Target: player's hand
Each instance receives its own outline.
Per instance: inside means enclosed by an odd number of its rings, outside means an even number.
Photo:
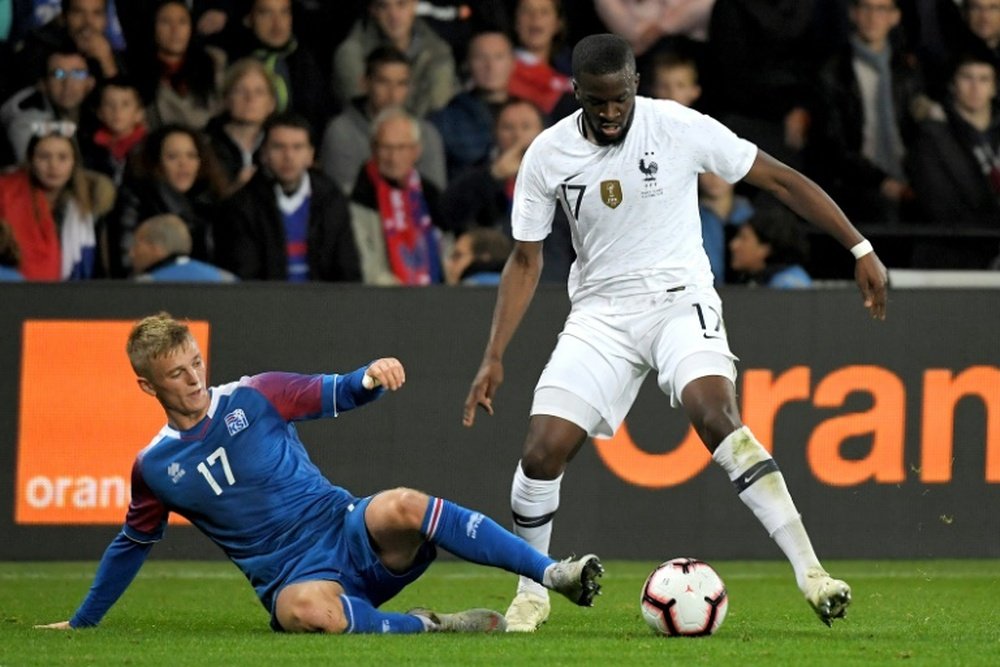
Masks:
[[[405,382],[405,371],[402,364],[398,359],[391,357],[376,359],[368,368],[365,373],[368,376],[374,381],[374,386],[382,386],[391,391],[395,391],[401,388]]]
[[[47,624],[40,624],[32,626],[36,629],[59,630],[69,630],[73,629],[71,626],[69,620],[59,622]]]
[[[886,316],[886,310],[888,277],[887,270],[874,252],[870,252],[856,261],[855,274],[855,279],[864,299],[864,305],[869,311],[873,318],[884,320]]]
[[[492,401],[497,389],[503,381],[504,372],[502,363],[498,360],[484,360],[472,384],[464,405],[462,424],[468,428],[474,424],[477,407],[482,407],[490,416],[494,415]]]

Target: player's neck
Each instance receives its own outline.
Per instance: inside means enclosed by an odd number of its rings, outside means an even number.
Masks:
[[[208,413],[209,407],[207,404],[203,409],[190,413],[185,411],[181,411],[169,409],[165,410],[167,418],[168,425],[172,428],[178,431],[187,431],[193,428],[205,418]]]

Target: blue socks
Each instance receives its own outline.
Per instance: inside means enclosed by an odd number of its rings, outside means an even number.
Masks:
[[[514,535],[486,516],[440,498],[430,497],[426,514],[420,530],[427,540],[470,562],[498,567],[542,583],[545,569],[556,561],[536,550],[521,538]]]
[[[424,623],[419,617],[397,612],[382,612],[375,608],[366,600],[356,597],[341,595],[340,597],[348,624],[345,633],[375,633],[408,634],[423,632],[425,628]]]

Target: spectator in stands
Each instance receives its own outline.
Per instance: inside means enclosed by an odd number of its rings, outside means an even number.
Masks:
[[[637,58],[641,58],[646,52],[652,50],[664,37],[678,35],[701,41],[707,40],[709,20],[715,0],[594,0],[594,5],[598,16],[609,31],[621,36],[629,42]]]
[[[796,0],[716,0],[712,10],[702,78],[706,96],[703,106],[733,131],[757,144],[762,150],[793,166],[801,164],[800,152],[805,144],[812,79],[819,58],[811,30],[815,2]]]
[[[776,288],[804,288],[812,285],[811,278],[802,265],[808,257],[808,241],[802,224],[789,212],[775,206],[767,207],[756,213],[741,227],[730,243],[732,269],[741,274],[742,282]]]
[[[334,92],[344,103],[364,93],[361,89],[367,55],[378,46],[393,46],[408,56],[411,64],[410,89],[406,107],[419,117],[444,107],[456,92],[456,73],[455,62],[449,45],[421,20],[416,17],[417,0],[370,0],[368,16],[358,21],[348,36],[335,52],[333,60]]]
[[[450,45],[455,63],[466,62],[468,45],[475,35],[485,31],[501,31],[508,35],[511,31],[511,20],[506,0],[427,0],[417,3],[417,17],[421,19]]]
[[[754,214],[754,208],[749,199],[744,196],[736,194],[734,185],[713,173],[703,173],[698,178],[699,212],[701,218],[703,246],[708,257],[714,278],[714,284],[718,286],[726,283],[726,270],[727,228],[731,229],[742,225]]]
[[[493,145],[493,133],[499,109],[510,97],[508,88],[514,67],[513,45],[505,34],[495,31],[477,34],[469,44],[467,65],[470,75],[468,89],[455,95],[444,108],[430,115],[429,119],[439,131],[444,143],[449,180],[456,178],[468,167],[485,162],[488,158]]]
[[[736,194],[734,185],[711,173],[699,174],[698,194],[703,246],[709,259],[716,286],[725,283],[726,268],[727,226],[743,224],[753,213],[753,208],[747,198]],[[697,63],[689,56],[674,51],[663,51],[652,57],[650,94],[653,98],[671,100],[689,107],[695,104],[701,96]]]
[[[295,35],[294,30],[291,0],[251,0],[246,22],[252,34],[249,54],[261,61],[274,78],[277,92],[277,111],[294,111],[305,118],[314,132],[321,132],[330,116],[340,111],[329,90],[329,77],[324,75],[312,52],[300,45]],[[315,134],[313,142],[320,138]]]
[[[84,100],[94,87],[95,81],[86,59],[68,43],[50,53],[45,62],[47,69],[36,85],[19,91],[0,107],[0,118],[5,128],[16,162],[24,161],[28,143],[38,122],[57,120],[66,120],[85,128],[90,124],[82,107]]]
[[[995,68],[1000,68],[1000,0],[964,0],[962,4],[966,22],[973,37],[973,43],[969,46],[974,50],[981,50],[983,56],[988,58]]]
[[[517,0],[514,21],[517,46],[515,50],[515,64],[509,84],[509,91],[511,95],[532,101],[554,122],[578,109],[569,72],[569,54],[564,45],[565,24],[560,0]]]
[[[144,109],[139,91],[131,80],[121,75],[104,81],[99,85],[97,115],[100,125],[90,137],[81,137],[81,149],[86,168],[108,175],[117,187],[121,185],[127,160],[147,134]]]
[[[39,121],[28,144],[26,163],[16,171],[0,177],[0,217],[8,220],[21,253],[21,271],[26,279],[51,281],[88,279],[94,276],[97,268],[95,220],[110,209],[114,199],[114,189],[109,179],[99,174],[85,171],[74,138],[76,127],[69,121]]]
[[[191,13],[184,0],[165,0],[156,9],[147,39],[131,48],[133,58],[131,70],[144,98],[147,102],[147,124],[153,129],[162,125],[178,124],[201,130],[211,117],[221,109],[222,101],[220,93],[226,58],[221,50],[203,45],[194,35]]]
[[[513,246],[511,238],[499,230],[479,227],[471,229],[459,235],[447,256],[444,264],[445,274],[445,282],[450,285],[482,285],[495,286],[499,284],[501,273]]]
[[[205,130],[227,182],[226,194],[233,193],[248,182],[257,169],[256,155],[263,140],[263,123],[277,108],[277,93],[274,79],[259,60],[245,57],[231,65],[226,73],[223,88],[224,111],[211,120]]]
[[[862,223],[888,223],[909,217],[914,195],[904,170],[906,152],[915,134],[917,121],[926,116],[932,105],[923,93],[920,74],[890,42],[889,34],[899,23],[901,14],[895,0],[851,0],[850,17],[853,28],[849,44],[826,64],[820,75],[821,97],[816,110],[815,161],[811,170],[851,218]]]
[[[109,78],[124,72],[124,64],[120,53],[115,51],[108,37],[108,10],[106,0],[61,0],[62,10],[60,14],[44,25],[31,31],[26,37],[15,61],[15,81],[19,86],[28,85],[35,77],[44,76],[47,58],[53,51],[66,48],[67,41],[74,45],[74,49],[86,58],[94,62],[96,66],[93,72],[98,78]]]
[[[181,218],[172,214],[161,214],[143,221],[136,230],[130,250],[130,256],[135,280],[143,282],[233,282],[237,279],[234,275],[215,266],[190,258],[192,240],[186,224]]]
[[[325,131],[320,156],[323,171],[337,183],[345,193],[350,193],[361,169],[371,156],[370,132],[372,119],[385,108],[403,105],[408,97],[411,70],[409,60],[401,51],[391,46],[379,46],[367,56],[363,96],[354,99],[339,116],[331,120]],[[441,190],[447,183],[444,146],[438,130],[427,120],[419,119],[423,149],[417,164],[417,170]]]
[[[981,53],[968,55],[960,59],[951,80],[951,97],[945,121],[930,120],[923,122],[911,156],[911,171],[921,210],[932,224],[952,228],[981,228],[995,230],[1000,219],[1000,111],[997,106],[997,72],[989,58]],[[997,254],[997,244],[973,238],[919,240],[915,242],[912,264],[916,268],[955,268],[984,269]]]
[[[675,101],[687,107],[693,107],[701,95],[698,66],[693,58],[675,51],[665,51],[657,54],[652,58],[649,75],[648,94],[652,98],[671,100]]]
[[[224,203],[216,232],[217,263],[244,280],[329,281],[358,281],[361,277],[357,248],[352,229],[347,199],[336,185],[321,172],[311,168],[314,158],[310,127],[304,117],[292,112],[274,114],[264,125],[264,138],[260,153],[261,166],[245,186]]]
[[[495,146],[489,161],[469,168],[450,184],[441,203],[443,229],[458,234],[466,230],[481,227],[498,229],[512,239],[510,216],[515,181],[524,153],[528,146],[542,130],[544,118],[539,109],[527,100],[512,98],[501,106],[495,126]],[[551,233],[543,247],[543,266],[540,278],[542,282],[565,283],[575,256],[568,222],[561,208],[557,208]]]
[[[0,282],[22,282],[24,278],[19,269],[20,263],[20,251],[10,225],[6,220],[0,218]]]
[[[129,252],[135,230],[140,222],[157,214],[168,213],[177,215],[185,221],[193,241],[192,257],[204,261],[212,261],[212,228],[218,202],[225,188],[225,181],[214,155],[202,135],[196,131],[180,125],[164,125],[149,134],[137,156],[135,167],[127,170],[124,184],[120,190],[115,209],[107,219],[106,232],[109,272],[114,277],[126,277],[131,271]]]
[[[421,150],[420,126],[415,117],[403,109],[396,107],[383,110],[374,120],[372,126],[372,157],[360,173],[352,194],[352,220],[362,257],[362,269],[366,283],[419,286],[442,282],[442,269],[440,257],[439,208],[440,192],[415,169]]]

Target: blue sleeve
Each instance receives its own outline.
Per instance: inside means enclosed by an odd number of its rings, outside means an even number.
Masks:
[[[77,628],[96,626],[115,602],[119,599],[138,573],[152,547],[152,543],[142,544],[133,541],[120,532],[107,548],[101,560],[93,583],[87,596],[70,620],[70,627]]]
[[[377,387],[371,390],[364,388],[361,381],[370,363],[350,373],[342,375],[334,374],[334,414],[362,406],[375,400],[385,393],[385,387]]]

